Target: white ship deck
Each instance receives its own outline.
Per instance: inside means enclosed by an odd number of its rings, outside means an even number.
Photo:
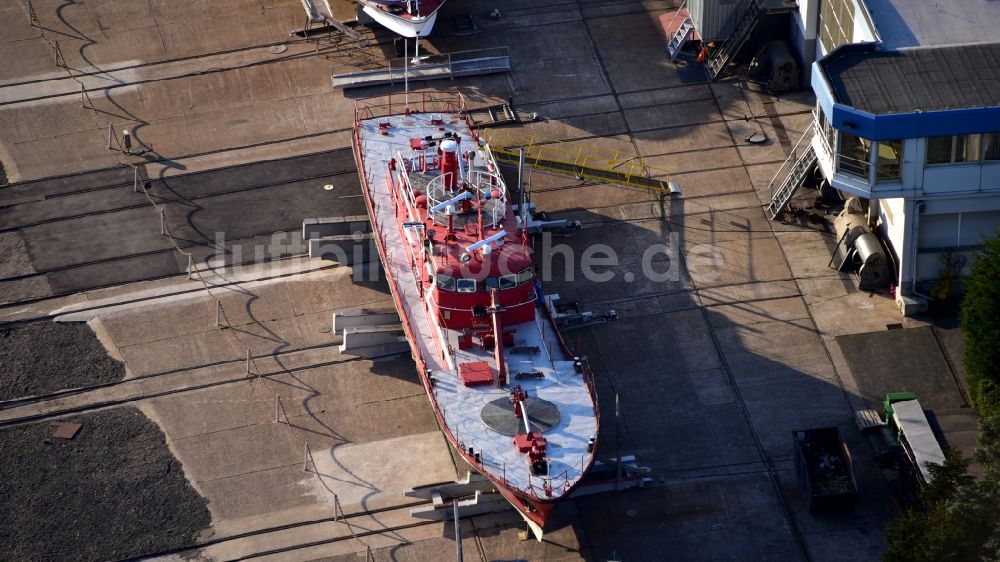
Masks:
[[[414,341],[427,369],[433,372],[435,404],[455,442],[467,453],[469,446],[481,455],[482,464],[476,467],[530,496],[544,500],[558,498],[579,481],[594,457],[587,450],[588,439],[597,433],[595,407],[584,377],[575,372],[572,361],[566,360],[554,328],[543,310],[538,308],[535,321],[503,328],[515,330],[516,354],[506,347],[505,356],[511,386],[519,384],[533,397],[556,404],[560,415],[558,423],[543,434],[547,441],[548,478],[531,475],[525,455],[516,449],[510,436],[501,434],[486,426],[479,416],[486,403],[510,396],[509,390],[493,385],[466,387],[458,377],[457,364],[472,361],[485,361],[496,369],[493,353],[478,346],[460,351],[457,341],[460,332],[440,328],[421,300],[402,236],[393,212],[386,175],[389,160],[396,154],[409,155],[411,138],[440,137],[446,130],[461,135],[465,142],[471,142],[471,135],[464,121],[455,113],[417,113],[360,120],[358,128],[358,140],[363,158],[363,168],[376,217],[373,225],[380,233],[384,246],[383,265],[393,278],[403,309],[399,312],[408,318]],[[515,380],[514,374],[534,371],[544,373],[543,380]],[[389,135],[383,135],[378,124],[390,121]],[[442,353],[440,342],[450,343],[451,352]],[[431,119],[443,119],[444,125],[431,125]],[[525,348],[537,348],[537,352],[525,352]],[[548,485],[551,497],[543,490]]]

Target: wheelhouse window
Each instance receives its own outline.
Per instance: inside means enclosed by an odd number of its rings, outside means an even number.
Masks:
[[[506,275],[500,276],[499,281],[499,288],[502,290],[510,289],[516,287],[518,283],[518,278],[517,274],[510,274]]]
[[[461,293],[471,293],[476,292],[477,288],[477,283],[475,279],[466,279],[457,279],[456,282],[457,287],[457,291]]]
[[[531,268],[526,268],[517,274],[517,280],[518,284],[529,282],[533,279],[533,272]]]
[[[840,140],[840,146],[838,162],[838,170],[842,172],[864,178],[868,178],[870,156],[871,154],[871,141],[851,134],[843,131],[841,131],[839,136]]]
[[[879,141],[878,144],[876,175],[878,181],[891,181],[900,179],[900,163],[903,143],[902,140],[893,140],[889,141]]]
[[[975,134],[973,135],[942,136],[928,137],[925,164],[930,165],[975,162],[980,161],[980,147],[981,135]]]
[[[437,277],[437,287],[442,290],[449,291],[454,291],[456,287],[455,279],[449,276],[438,274]]]

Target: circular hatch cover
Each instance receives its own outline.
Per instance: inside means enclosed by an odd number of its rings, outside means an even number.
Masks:
[[[524,419],[514,416],[514,406],[506,395],[486,404],[481,411],[481,418],[485,425],[503,435],[513,436],[524,432]],[[557,425],[560,419],[560,414],[556,405],[548,401],[536,398],[530,397],[524,401],[531,430],[544,433]]]

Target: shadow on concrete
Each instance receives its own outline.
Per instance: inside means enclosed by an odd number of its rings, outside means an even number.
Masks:
[[[543,288],[596,311],[615,307],[622,318],[566,334],[578,343],[596,371],[602,421],[600,456],[615,457],[620,433],[622,453],[636,453],[641,463],[664,477],[667,484],[649,489],[586,497],[573,501],[580,518],[565,522],[589,546],[588,559],[603,560],[613,552],[625,559],[646,559],[656,553],[673,552],[680,559],[761,559],[776,555],[784,559],[829,559],[828,548],[850,548],[846,559],[877,558],[882,547],[881,531],[892,514],[887,487],[876,461],[877,449],[855,426],[852,413],[861,398],[844,390],[799,296],[753,299],[736,296],[730,301],[702,302],[699,291],[715,288],[706,269],[688,254],[691,244],[684,238],[691,228],[712,230],[698,235],[710,245],[741,237],[751,255],[754,235],[745,223],[731,220],[723,213],[709,224],[688,224],[683,198],[661,200],[651,195],[647,202],[628,206],[630,211],[647,206],[641,238],[629,226],[639,220],[617,221],[579,207],[551,213],[552,218],[571,218],[584,222],[585,229],[558,240],[579,257],[588,247],[601,242],[616,250],[623,262],[595,269],[613,276],[602,284],[586,280],[578,260],[570,282],[564,257],[546,258],[536,242],[536,263],[551,263],[551,279]],[[852,515],[828,516],[810,514],[793,468],[792,431],[837,426],[851,448],[863,497]],[[679,276],[665,281],[640,280],[637,265],[645,246],[658,241],[680,251],[651,261],[656,271],[678,271]],[[616,424],[615,396],[620,400],[620,415]],[[756,281],[751,273],[741,284]]]

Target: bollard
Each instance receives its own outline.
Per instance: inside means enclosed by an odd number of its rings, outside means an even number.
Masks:
[[[280,396],[276,394],[275,399],[275,423],[281,422],[280,421]]]
[[[165,211],[161,209],[160,213],[161,223],[161,235],[167,235],[165,216]]]
[[[308,443],[304,443],[304,454],[303,469],[305,472],[309,472],[308,466],[309,458],[309,447]]]
[[[86,94],[85,87],[83,83],[81,83],[80,86],[81,98],[81,102],[82,108],[87,108],[86,101]]]
[[[335,517],[334,522],[339,522],[343,513],[339,501],[339,497],[336,493],[334,499]]]
[[[193,262],[193,258],[191,254],[188,255],[187,276],[188,280],[191,280],[192,278]]]
[[[110,123],[108,126],[108,138],[107,149],[110,150],[112,149],[113,133],[113,127]]]
[[[217,298],[216,302],[217,306],[216,307],[216,326],[222,327],[221,320],[221,303]]]
[[[249,375],[251,374],[251,349],[248,347],[246,351],[246,374]]]
[[[135,168],[134,169],[134,173],[133,192],[136,193],[138,192],[139,175],[138,171],[138,167],[137,167]]]

